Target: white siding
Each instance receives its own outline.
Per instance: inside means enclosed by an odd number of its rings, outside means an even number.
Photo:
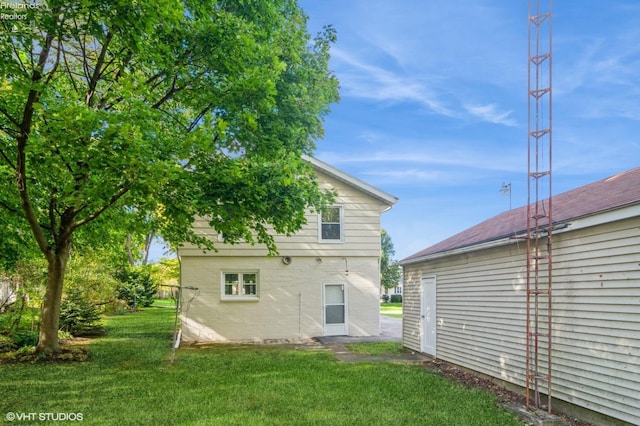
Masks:
[[[335,204],[344,206],[344,242],[334,243],[318,243],[318,214],[308,210],[306,215],[307,223],[300,231],[290,237],[279,235],[275,236],[275,241],[280,255],[319,256],[373,256],[378,257],[380,253],[380,214],[388,206],[382,202],[340,181],[318,172],[318,177],[321,187],[336,190],[339,194],[335,200]],[[264,246],[243,244],[232,245],[216,243],[218,251],[215,255],[220,256],[266,256],[267,252]],[[217,232],[209,227],[205,220],[199,220],[194,225],[200,234],[209,236],[217,243]],[[179,251],[182,256],[193,256],[212,255],[192,246],[186,246]]]
[[[217,258],[213,257],[187,257],[182,260],[182,284],[199,288],[199,295],[192,301],[187,313],[183,315],[183,339],[187,341],[252,341],[277,340],[301,340],[323,335],[322,283],[344,283],[347,292],[349,336],[370,336],[379,334],[379,302],[378,281],[371,278],[378,276],[378,258],[354,258],[349,264],[349,274],[345,273],[345,264],[343,258],[323,258],[322,262],[310,257],[294,257],[290,265],[284,265],[279,258],[251,257]],[[222,271],[255,270],[259,272],[259,299],[255,301],[222,301],[220,283]]]
[[[554,235],[553,334],[553,397],[634,424],[640,424],[640,219],[635,218]],[[420,276],[437,275],[437,357],[524,387],[525,337],[525,246],[514,244],[441,258],[405,266],[404,342],[407,347],[419,351]]]
[[[347,293],[347,316],[348,334],[352,336],[379,336],[379,297],[380,215],[390,204],[368,192],[317,170],[320,186],[338,192],[334,203],[343,207],[344,242],[327,243],[319,242],[318,225],[318,214],[310,211],[306,214],[307,224],[298,232],[290,237],[275,235],[275,241],[280,256],[268,257],[265,247],[245,244],[230,245],[218,242],[217,232],[209,227],[205,220],[196,221],[195,228],[200,234],[209,236],[216,244],[217,252],[204,252],[196,247],[188,246],[180,249],[182,285],[199,287],[200,293],[191,304],[187,313],[182,315],[183,339],[193,341],[250,341],[306,339],[323,335],[323,283],[344,283]],[[220,300],[222,271],[229,272],[257,271],[259,275],[259,300]],[[292,264],[284,265],[281,256],[291,256]]]

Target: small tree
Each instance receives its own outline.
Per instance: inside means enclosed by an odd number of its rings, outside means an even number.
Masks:
[[[397,261],[392,259],[395,254],[395,250],[391,238],[387,232],[383,229],[381,233],[381,257],[380,262],[381,286],[386,289],[390,289],[395,287],[399,284],[401,276],[401,270]]]
[[[75,336],[92,335],[102,333],[102,328],[99,323],[101,317],[99,309],[77,288],[71,288],[68,292],[67,296],[63,299],[61,306],[60,319],[60,330],[66,331]]]
[[[148,268],[141,267],[139,268],[132,268],[122,269],[116,273],[115,277],[120,283],[116,291],[118,299],[126,301],[127,305],[134,310],[141,306],[148,307],[153,303],[158,287],[152,277]]]

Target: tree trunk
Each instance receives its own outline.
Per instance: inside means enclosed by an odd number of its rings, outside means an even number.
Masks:
[[[62,351],[58,339],[59,320],[64,279],[69,253],[70,243],[67,243],[57,250],[51,250],[47,255],[48,269],[46,290],[43,303],[42,318],[39,335],[39,340],[36,349],[37,353],[51,354]]]

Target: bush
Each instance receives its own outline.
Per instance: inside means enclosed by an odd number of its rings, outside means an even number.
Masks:
[[[390,303],[402,303],[402,295],[398,294],[393,294],[395,295],[391,295],[390,299]]]
[[[28,347],[35,347],[39,339],[39,333],[36,331],[22,331],[16,332],[13,336],[13,346],[17,349]]]
[[[100,319],[100,310],[84,296],[80,289],[75,288],[69,290],[68,294],[63,300],[61,305],[60,320],[60,330],[70,333],[75,336],[92,335],[100,334],[104,331],[99,323]]]
[[[128,306],[135,310],[140,306],[145,307],[151,306],[157,292],[157,286],[148,269],[144,268],[136,269],[131,268],[129,269],[123,269],[117,272],[115,276],[120,282],[116,290],[117,298],[126,302]]]

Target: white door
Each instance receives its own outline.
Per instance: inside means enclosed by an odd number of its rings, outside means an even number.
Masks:
[[[423,277],[421,283],[421,352],[425,353],[432,356],[436,356],[436,277]]]
[[[347,335],[347,320],[346,315],[347,309],[345,288],[344,284],[324,284],[323,298],[324,308],[324,335],[328,336]]]

